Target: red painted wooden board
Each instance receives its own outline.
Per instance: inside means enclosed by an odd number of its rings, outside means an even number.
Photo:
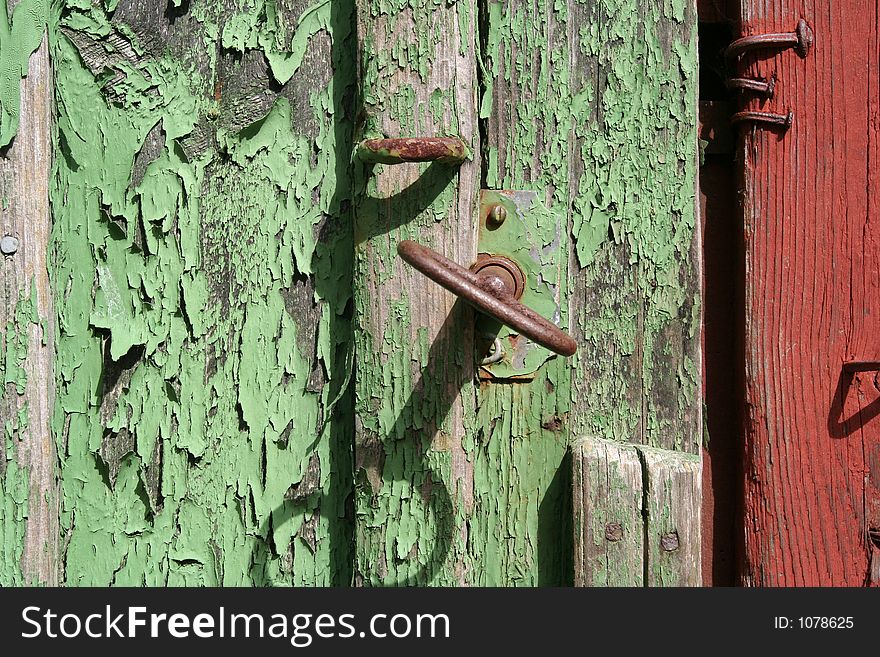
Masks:
[[[738,71],[751,77],[777,76],[776,95],[772,100],[743,99],[742,108],[780,112],[794,110],[794,124],[786,133],[748,125],[741,127],[745,258],[745,400],[744,522],[741,581],[753,585],[860,585],[877,583],[878,551],[870,539],[871,530],[880,528],[880,396],[876,371],[847,375],[842,366],[849,360],[880,360],[880,216],[877,209],[880,196],[880,48],[877,0],[826,0],[822,1],[742,0],[742,34],[791,31],[802,16],[814,30],[815,45],[805,60],[792,51],[767,51],[743,58]]]

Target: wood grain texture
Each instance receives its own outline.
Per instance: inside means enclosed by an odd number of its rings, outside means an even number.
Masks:
[[[472,1],[451,4],[375,2],[359,2],[357,17],[361,92],[364,116],[363,137],[459,136],[475,155],[461,165],[431,164],[370,165],[356,161],[355,295],[356,389],[355,457],[357,481],[355,583],[368,585],[463,584],[479,582],[483,547],[471,545],[469,522],[474,510],[474,462],[466,450],[473,441],[474,394],[473,313],[461,302],[398,258],[396,246],[403,239],[413,239],[468,267],[476,256],[476,223],[480,170],[477,119],[476,3]]]
[[[643,468],[639,452],[635,447],[607,440],[586,438],[572,443],[573,461],[574,564],[574,586],[645,586],[645,529],[643,511]]]
[[[743,0],[741,32],[746,35],[791,30],[802,16],[814,30],[815,44],[806,60],[791,51],[762,51],[743,59],[738,73],[752,77],[776,75],[778,92],[770,103],[748,100],[748,109],[794,111],[794,124],[785,134],[745,124],[742,129],[742,159],[746,281],[745,307],[746,443],[744,483],[745,521],[742,581],[746,585],[815,586],[857,586],[873,581],[870,530],[877,527],[880,424],[880,398],[875,372],[846,375],[841,366],[848,360],[880,360],[876,318],[880,315],[880,225],[877,221],[880,197],[880,69],[877,2],[795,2],[787,0]]]
[[[701,565],[701,469],[700,456],[650,448],[639,448],[645,474],[645,569],[647,586],[702,586]]]
[[[573,482],[575,586],[701,586],[701,458],[696,455],[593,438],[573,442]]]
[[[0,237],[11,236],[19,240],[17,253],[1,257],[0,323],[3,327],[4,391],[0,412],[5,437],[0,442],[0,501],[0,548],[1,552],[0,581],[3,585],[57,585],[59,573],[59,520],[58,459],[50,426],[54,397],[54,312],[47,265],[50,232],[49,183],[52,167],[52,75],[46,37],[30,59],[26,77],[21,80],[20,122],[15,138],[0,156]]]

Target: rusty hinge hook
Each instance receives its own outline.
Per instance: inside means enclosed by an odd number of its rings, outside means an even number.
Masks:
[[[793,48],[801,58],[805,58],[812,47],[814,40],[813,32],[804,19],[799,19],[795,31],[791,32],[762,34],[743,37],[732,42],[725,51],[725,55],[729,69],[733,72],[738,57],[751,50],[763,48]]]

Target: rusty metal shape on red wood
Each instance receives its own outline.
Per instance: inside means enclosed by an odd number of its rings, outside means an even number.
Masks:
[[[461,139],[454,137],[412,137],[408,138],[387,138],[362,140],[357,147],[357,155],[362,161],[370,163],[395,164],[410,162],[423,162],[434,161],[449,164],[459,164],[468,158],[468,149],[466,145]]]
[[[804,19],[799,19],[795,31],[791,32],[762,34],[743,37],[730,44],[726,50],[725,55],[730,70],[734,70],[737,58],[748,51],[765,48],[779,48],[783,49],[794,48],[800,57],[805,58],[809,53],[814,41],[813,31]]]
[[[793,113],[790,109],[786,114],[758,111],[743,111],[735,113],[731,118],[731,123],[738,123],[747,122],[764,124],[770,126],[776,126],[781,127],[787,130],[792,126],[794,117]]]
[[[772,76],[768,79],[734,78],[727,79],[725,83],[727,88],[732,91],[747,92],[753,92],[764,96],[767,98],[771,98],[775,90],[776,80],[775,76]]]
[[[468,270],[436,252],[413,241],[405,240],[398,244],[398,253],[405,261],[423,274],[449,291],[459,296],[480,311],[516,330],[534,342],[560,355],[571,356],[576,352],[577,344],[573,339],[555,325],[515,299],[515,288],[509,288],[503,277]]]

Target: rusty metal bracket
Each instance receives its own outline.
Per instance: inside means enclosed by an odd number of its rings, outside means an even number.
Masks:
[[[738,58],[747,52],[758,49],[767,48],[778,48],[782,49],[793,48],[801,58],[806,58],[812,47],[814,40],[813,32],[804,19],[800,19],[794,31],[792,32],[762,34],[743,37],[732,42],[725,51],[725,55],[729,69],[733,71]]]
[[[454,137],[413,137],[409,138],[391,138],[367,139],[360,142],[355,150],[359,159],[367,163],[398,164],[410,162],[426,162],[433,161],[449,164],[460,164],[469,157],[469,151],[466,145],[461,139]]]

